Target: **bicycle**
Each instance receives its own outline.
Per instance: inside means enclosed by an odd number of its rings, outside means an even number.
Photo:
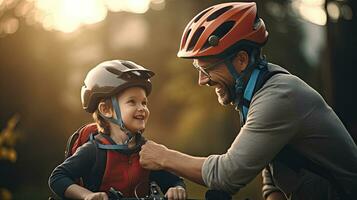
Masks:
[[[109,188],[111,189],[107,192],[109,199],[110,200],[168,200],[161,191],[160,187],[154,182],[151,182],[150,185],[150,195],[149,195],[145,197],[137,197],[139,196],[133,197],[124,197],[122,193],[121,192],[114,189],[115,188]],[[206,191],[204,200],[232,200],[232,196],[227,193],[222,191],[216,190],[210,190]],[[188,198],[185,200],[199,200],[201,199]],[[49,197],[48,200],[55,200],[55,198],[53,197]]]
[[[109,200],[167,200],[167,196],[166,198],[161,191],[160,187],[154,182],[150,182],[150,195],[146,197],[123,197],[123,194],[119,191],[115,190],[114,188],[110,188],[108,192],[108,194]],[[233,198],[227,193],[222,191],[214,190],[208,190],[205,194],[205,200],[230,200]],[[200,199],[196,199],[188,198],[185,200],[198,200]]]

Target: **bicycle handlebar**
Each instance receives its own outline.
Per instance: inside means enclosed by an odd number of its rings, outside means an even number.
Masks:
[[[114,188],[110,188],[108,192],[109,200],[168,200],[168,198],[163,195],[159,187],[156,183],[151,183],[150,186],[150,196],[144,197],[123,197],[123,195],[120,191],[116,191]],[[233,198],[227,193],[222,191],[216,190],[208,190],[205,195],[205,200],[230,200]],[[197,199],[185,199],[188,200],[199,200]]]

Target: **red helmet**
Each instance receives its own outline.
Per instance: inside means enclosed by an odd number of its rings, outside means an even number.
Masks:
[[[222,54],[246,42],[251,45],[254,45],[258,47],[263,46],[267,40],[268,34],[263,20],[257,17],[257,10],[256,3],[252,2],[233,2],[229,3],[225,3],[212,6],[199,13],[187,25],[182,36],[179,52],[176,56],[184,58],[191,58],[207,56],[213,56]]]

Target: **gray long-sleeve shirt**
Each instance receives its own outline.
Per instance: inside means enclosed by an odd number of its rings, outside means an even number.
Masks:
[[[203,164],[202,177],[208,187],[227,191],[231,193],[235,193],[249,182],[267,166],[271,169],[264,173],[270,181],[266,181],[262,191],[266,194],[276,190],[282,191],[288,198],[296,199],[292,196],[303,198],[303,194],[307,191],[305,187],[309,187],[308,182],[312,180],[309,172],[303,171],[297,172],[273,160],[286,144],[292,147],[303,156],[328,169],[338,182],[348,193],[355,194],[357,190],[357,147],[342,123],[334,112],[317,92],[296,76],[289,74],[277,74],[268,80],[262,88],[253,96],[245,125],[241,129],[231,146],[224,155],[210,155]],[[272,69],[280,67],[269,63],[268,67]],[[310,192],[322,192],[316,189]]]

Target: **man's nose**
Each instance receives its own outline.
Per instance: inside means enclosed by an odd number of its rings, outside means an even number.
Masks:
[[[199,72],[198,84],[202,86],[208,84],[210,82],[210,78],[206,75],[200,71]]]

